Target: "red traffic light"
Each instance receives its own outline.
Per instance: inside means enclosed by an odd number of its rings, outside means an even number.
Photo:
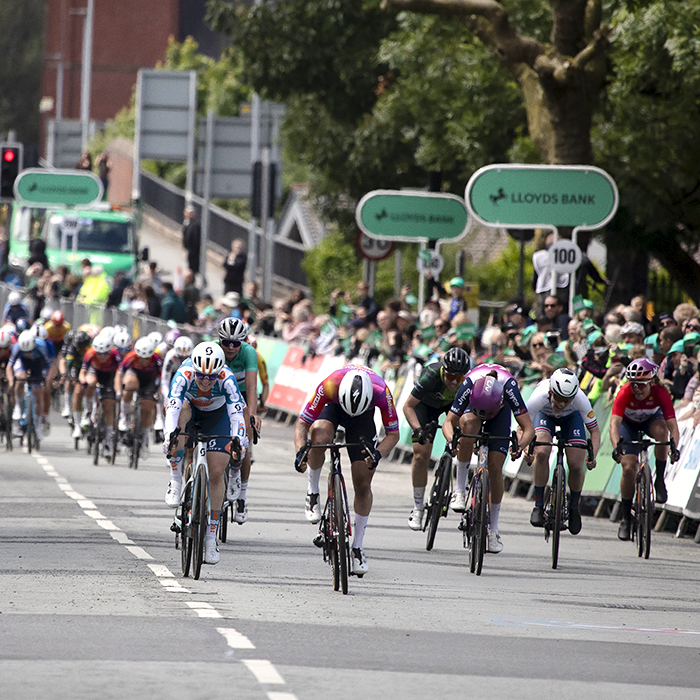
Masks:
[[[3,160],[9,163],[14,161],[17,157],[17,153],[15,149],[6,149],[3,153]]]

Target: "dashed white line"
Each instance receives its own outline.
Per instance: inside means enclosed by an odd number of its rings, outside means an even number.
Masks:
[[[298,700],[296,695],[292,693],[288,692],[274,691],[270,691],[266,693],[269,700]]]
[[[78,504],[81,508],[91,510],[97,510],[97,506],[91,501],[86,499],[84,500],[80,500],[79,499]]]
[[[95,522],[101,527],[106,530],[111,531],[118,530],[120,529],[109,520],[107,519],[97,519]]]
[[[119,530],[110,532],[111,537],[116,541],[121,544],[134,544],[132,540],[130,540],[126,532]]]
[[[269,660],[259,660],[243,659],[242,662],[255,676],[259,683],[270,684],[285,684],[285,681]]]
[[[226,640],[229,647],[236,649],[255,649],[255,647],[251,641],[243,634],[232,628],[217,628],[217,630]]]
[[[140,559],[153,559],[153,557],[145,550],[141,546],[127,545],[124,547],[137,558]]]
[[[169,577],[171,578],[175,576],[166,566],[159,564],[151,564],[147,564],[147,565],[157,577]]]
[[[220,618],[223,616],[208,603],[197,601],[187,601],[186,605],[196,612],[199,617],[206,618]]]

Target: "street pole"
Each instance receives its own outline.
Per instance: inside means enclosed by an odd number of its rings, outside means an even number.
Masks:
[[[418,311],[419,313],[423,310],[425,297],[425,276],[423,272],[421,267],[419,270]],[[426,240],[422,240],[420,244],[420,250],[427,250],[427,244]]]
[[[394,253],[394,285],[395,297],[398,298],[400,297],[402,283],[402,254],[400,248],[396,247]]]
[[[89,138],[90,104],[93,43],[94,9],[94,0],[88,0],[83,29],[82,61],[81,80],[81,106],[80,110],[81,118],[81,147],[83,152],[86,151]]]
[[[253,166],[253,178],[255,178],[255,165],[260,159],[260,98],[257,93],[253,95],[251,107],[251,162]],[[254,212],[251,222],[248,239],[248,259],[247,266],[248,282],[255,282],[257,279],[257,231],[258,219]]]
[[[202,284],[202,291],[206,291],[207,287],[207,278],[206,274],[207,264],[207,256],[210,222],[211,173],[212,169],[212,165],[215,115],[213,110],[209,110],[207,114],[205,151],[205,155],[203,179],[203,200],[201,222],[200,265]]]
[[[262,172],[261,195],[261,218],[260,223],[262,243],[264,244],[264,250],[261,254],[263,282],[263,300],[269,304],[272,300],[272,284],[273,272],[271,268],[272,256],[272,242],[269,227],[269,201],[270,149],[266,147],[262,149]]]
[[[185,202],[186,206],[192,203],[194,184],[195,158],[196,138],[195,140],[197,112],[197,75],[196,71],[190,71],[189,98],[188,131],[187,144],[187,168],[185,192]],[[205,268],[206,264],[204,260]]]
[[[519,271],[518,294],[520,298],[524,298],[524,258],[525,242],[524,237],[521,236],[520,243]]]

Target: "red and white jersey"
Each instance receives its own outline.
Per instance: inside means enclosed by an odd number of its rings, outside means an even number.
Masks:
[[[627,420],[637,423],[643,423],[654,415],[660,407],[665,420],[675,419],[675,412],[671,396],[665,388],[656,384],[652,384],[650,394],[643,400],[636,399],[632,391],[631,383],[627,383],[618,392],[613,402],[612,415],[620,416]]]

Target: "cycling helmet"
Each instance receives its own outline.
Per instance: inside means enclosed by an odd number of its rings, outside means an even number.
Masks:
[[[448,350],[443,357],[442,362],[444,368],[447,373],[464,376],[470,370],[470,360],[466,351],[461,348],[453,347]]]
[[[167,345],[168,349],[172,349],[177,339],[181,337],[181,334],[179,330],[174,329],[167,332],[164,339]]]
[[[12,341],[12,334],[9,330],[0,329],[0,348],[6,348],[10,346]]]
[[[163,340],[163,336],[160,332],[156,331],[152,331],[154,332],[149,333],[147,337],[151,338],[154,342],[156,348]]]
[[[149,336],[142,337],[137,340],[134,346],[134,350],[137,356],[143,359],[148,359],[152,357],[156,348],[156,343],[149,333]]]
[[[359,370],[350,370],[341,380],[338,392],[338,397],[339,403],[344,412],[351,416],[358,416],[366,411],[371,407],[373,396],[373,386],[369,375],[365,371]]]
[[[32,330],[37,338],[44,340],[48,339],[48,331],[45,326],[40,320],[33,325],[31,330]]]
[[[128,333],[129,331],[128,327],[126,325],[122,324],[118,324],[114,326],[114,328],[115,334],[120,332],[124,332]]]
[[[91,340],[95,338],[101,332],[101,328],[98,324],[87,323],[80,326],[78,330],[86,332],[90,339]]]
[[[255,336],[254,335],[250,335],[246,338],[246,342],[252,346],[253,348],[257,349],[257,340]]]
[[[41,310],[40,314],[40,318],[45,322],[49,320],[52,316],[53,314],[53,310],[49,307],[44,306]]]
[[[626,369],[625,374],[626,378],[632,382],[642,382],[646,383],[651,382],[656,375],[659,368],[656,364],[649,360],[645,359],[638,359],[631,362]]]
[[[55,310],[51,315],[51,320],[55,326],[59,326],[63,324],[65,320],[65,317],[63,312],[59,310]]]
[[[504,401],[503,384],[498,379],[494,370],[494,372],[478,379],[474,384],[469,401],[469,407],[472,413],[483,420],[487,420],[496,416],[501,409]]]
[[[21,294],[18,292],[11,292],[8,297],[8,303],[12,306],[19,305],[21,302],[21,298],[22,300]]]
[[[31,352],[35,349],[36,345],[36,337],[31,330],[26,330],[19,334],[18,345],[21,352]]]
[[[223,351],[218,344],[211,342],[201,342],[193,350],[191,358],[195,371],[203,374],[210,375],[218,373],[226,364],[226,359]]]
[[[107,337],[110,341],[110,343],[113,337],[114,337],[115,331],[114,327],[110,326],[105,326],[102,330],[99,335]]]
[[[17,331],[21,333],[22,332],[29,329],[29,323],[27,319],[25,318],[19,318],[15,323]]]
[[[100,334],[93,340],[92,347],[96,353],[103,354],[109,353],[112,347],[112,342],[110,338],[106,335]]]
[[[1,330],[10,332],[11,334],[15,334],[16,332],[16,327],[14,323],[7,321],[9,322],[4,323],[0,329]]]
[[[86,347],[90,344],[92,340],[90,336],[86,331],[82,330],[78,330],[73,337],[73,343],[76,347],[81,348]]]
[[[555,394],[563,398],[569,399],[574,397],[577,393],[579,388],[579,383],[577,378],[573,371],[569,369],[564,368],[555,370],[550,379],[550,390]]]
[[[189,337],[185,336],[181,336],[176,339],[173,347],[177,354],[181,357],[189,357],[192,353],[194,346],[193,341]]]
[[[224,319],[219,325],[218,333],[221,340],[228,340],[245,341],[250,332],[248,324],[244,321],[237,318],[230,317]]]
[[[115,347],[120,350],[124,350],[128,349],[131,345],[131,338],[128,331],[117,331],[112,339],[112,342]]]

